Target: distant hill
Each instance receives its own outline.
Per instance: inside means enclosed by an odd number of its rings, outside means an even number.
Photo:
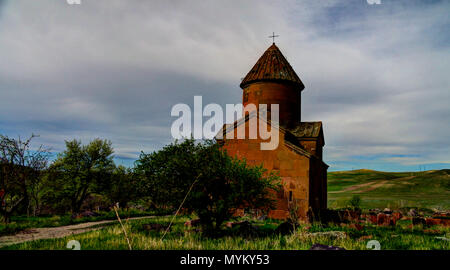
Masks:
[[[359,170],[334,172],[328,172],[328,206],[332,208],[345,207],[347,201],[354,195],[359,195],[362,199],[362,208],[384,208],[417,207],[443,209],[450,210],[450,169],[423,171],[425,172],[385,172],[363,169]]]

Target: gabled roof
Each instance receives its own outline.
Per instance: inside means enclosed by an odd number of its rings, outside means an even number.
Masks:
[[[252,111],[252,112],[237,120],[232,123],[228,124],[224,124],[215,137],[216,140],[221,140],[217,138],[219,134],[222,134],[224,139],[226,134],[232,131],[239,126],[243,124],[249,120],[253,118],[258,117],[258,115],[256,111]],[[285,133],[287,130],[277,122],[273,122],[273,123],[268,119],[264,117],[259,118],[261,119],[267,123],[272,127],[277,128],[281,131]]]
[[[226,140],[226,134],[232,131],[252,118],[257,117],[256,111],[248,114],[244,117],[235,121],[234,123],[228,124],[224,124],[215,137],[216,141],[222,141]],[[297,145],[293,142],[286,140],[284,140],[285,147],[286,146],[294,151],[298,154],[302,155],[309,158],[318,158],[309,152],[301,147],[300,145]],[[266,118],[262,117],[260,118],[273,128],[278,128],[281,132],[290,134],[291,132],[280,125],[276,122],[272,122]],[[222,139],[217,136],[220,134],[222,134]]]
[[[241,88],[245,88],[249,84],[260,81],[282,81],[297,84],[300,90],[304,90],[304,85],[300,79],[274,42],[274,44],[269,47],[259,59],[250,71],[242,81],[240,85]]]

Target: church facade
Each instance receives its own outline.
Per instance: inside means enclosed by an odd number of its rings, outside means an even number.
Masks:
[[[300,79],[274,42],[264,53],[239,85],[243,90],[243,105],[254,104],[258,108],[260,104],[267,104],[269,117],[271,104],[278,104],[279,122],[265,121],[270,128],[277,127],[279,131],[278,146],[272,150],[261,150],[260,145],[265,141],[259,138],[251,139],[247,136],[243,139],[236,139],[239,126],[245,130],[245,134],[249,134],[249,123],[252,117],[261,117],[257,114],[248,114],[244,111],[242,118],[234,123],[225,125],[220,132],[223,136],[218,141],[229,155],[246,160],[249,165],[261,165],[269,171],[276,171],[282,180],[283,188],[276,196],[276,208],[268,213],[269,218],[284,219],[289,216],[289,211],[296,210],[301,219],[306,220],[309,212],[314,212],[327,207],[327,171],[328,165],[323,162],[323,148],[325,143],[322,122],[301,122],[301,93],[305,87]],[[234,133],[233,139],[228,139],[227,133]]]

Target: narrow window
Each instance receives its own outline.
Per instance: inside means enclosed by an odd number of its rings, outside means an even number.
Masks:
[[[292,199],[293,194],[292,191],[289,191],[289,202],[292,202],[293,197]]]

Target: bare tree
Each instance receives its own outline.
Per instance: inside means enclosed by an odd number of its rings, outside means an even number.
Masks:
[[[9,222],[11,214],[22,204],[26,207],[28,216],[31,211],[31,207],[33,207],[33,214],[37,214],[40,206],[39,195],[42,186],[41,182],[43,170],[47,168],[50,153],[50,149],[45,149],[42,145],[36,150],[31,150],[31,140],[37,136],[33,134],[26,140],[10,138],[0,134],[0,212],[5,222]]]

